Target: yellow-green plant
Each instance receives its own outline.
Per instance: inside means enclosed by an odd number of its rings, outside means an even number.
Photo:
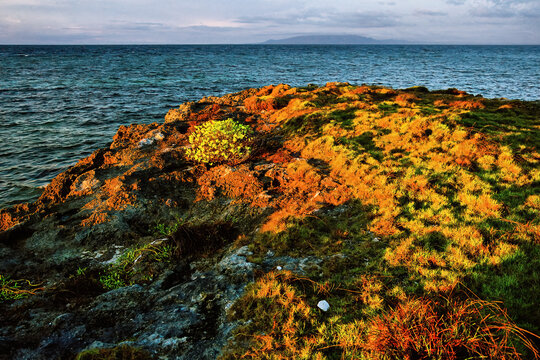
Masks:
[[[250,154],[252,148],[249,146],[252,131],[250,127],[236,122],[231,118],[220,121],[215,120],[207,122],[196,127],[189,137],[189,142],[192,146],[186,150],[187,157],[197,162],[204,163],[211,165],[222,162],[238,161]]]
[[[43,287],[39,286],[42,284],[33,284],[28,280],[24,279],[18,280],[14,280],[10,279],[6,276],[0,274],[0,302],[6,300],[11,300],[20,299],[31,295],[35,295],[39,291],[43,290]]]

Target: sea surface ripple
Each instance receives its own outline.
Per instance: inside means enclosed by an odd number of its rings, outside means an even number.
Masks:
[[[421,85],[432,90],[453,87],[490,98],[499,97],[537,101],[540,97],[540,46],[469,46],[405,45],[307,46],[265,45],[91,46],[0,46],[0,207],[36,199],[44,185],[79,159],[108,144],[120,125],[161,121],[168,110],[186,101],[195,101],[204,96],[225,94],[248,88],[281,83],[302,86],[312,83],[321,85],[331,81],[343,81],[355,84],[376,84],[399,88]]]

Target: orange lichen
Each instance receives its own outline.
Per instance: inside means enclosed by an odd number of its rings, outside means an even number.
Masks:
[[[17,224],[17,222],[13,220],[12,215],[6,212],[0,212],[0,231],[4,231]]]
[[[265,98],[257,96],[252,96],[244,100],[244,105],[248,111],[256,112],[261,111],[265,111],[274,110],[276,106],[275,99],[270,97],[271,98]]]
[[[199,185],[198,199],[203,199],[210,200],[214,198],[218,195],[218,190],[223,195],[233,199],[250,202],[253,206],[263,207],[268,204],[268,197],[264,194],[262,185],[258,179],[255,173],[249,170],[248,166],[242,165],[236,168],[224,165],[211,168],[200,176],[197,181]]]
[[[402,94],[398,94],[394,100],[395,103],[403,107],[405,107],[409,106],[413,103],[419,99],[416,95],[409,93],[400,93]]]
[[[113,141],[110,147],[112,149],[116,149],[124,147],[132,146],[138,144],[141,140],[145,138],[148,132],[158,127],[158,123],[153,123],[148,125],[136,124],[128,126],[121,125],[116,133],[113,138]]]
[[[102,188],[103,190],[102,194],[107,198],[105,203],[108,209],[113,210],[124,210],[128,205],[135,205],[136,197],[126,184],[122,181],[125,179],[122,176],[110,179],[105,181]]]
[[[107,214],[103,212],[95,211],[87,218],[82,221],[81,222],[81,226],[88,227],[103,223],[107,221],[108,220],[108,216]]]

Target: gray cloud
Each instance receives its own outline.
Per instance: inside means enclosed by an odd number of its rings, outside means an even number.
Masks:
[[[421,10],[417,10],[415,11],[415,15],[426,16],[447,16],[448,14],[447,12],[437,11],[427,10],[423,9]]]
[[[471,14],[478,17],[497,18],[528,17],[540,16],[540,2],[536,3],[528,1],[518,0],[510,1],[507,3],[503,3],[499,1],[491,1],[472,7]]]
[[[234,19],[237,23],[242,24],[274,26],[287,26],[296,27],[306,25],[335,28],[335,27],[366,28],[389,27],[396,26],[399,22],[398,17],[392,14],[384,13],[339,12],[310,10],[300,14],[290,14],[278,16],[245,16]]]
[[[395,39],[423,43],[540,43],[540,0],[403,0],[399,2],[394,0],[332,0],[237,0],[230,2],[211,0],[188,1],[184,0],[75,0],[0,0],[0,43],[248,43],[303,34],[353,34],[382,39]]]

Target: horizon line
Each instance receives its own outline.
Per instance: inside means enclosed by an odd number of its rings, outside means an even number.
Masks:
[[[523,43],[508,44],[482,43],[425,43],[421,42],[399,43],[375,43],[367,44],[349,43],[324,43],[318,44],[314,43],[282,44],[258,42],[256,43],[0,43],[0,46],[206,46],[204,45],[214,46],[218,45],[225,46],[259,45],[268,46],[304,46],[308,45],[315,46],[324,46],[328,45],[333,46],[397,46],[395,45],[403,46],[420,45],[424,46],[428,45],[437,46],[540,46],[540,43],[531,44]]]

